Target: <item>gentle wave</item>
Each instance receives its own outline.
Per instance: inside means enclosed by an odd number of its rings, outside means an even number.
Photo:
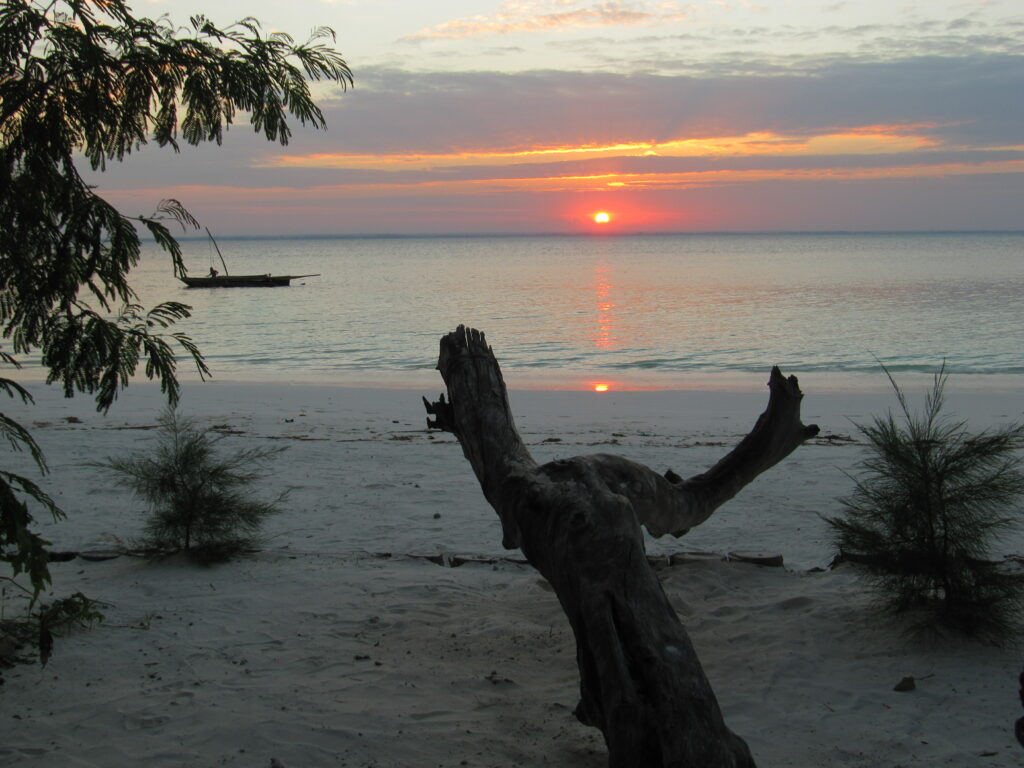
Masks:
[[[166,256],[150,250],[131,277],[145,304],[172,299],[193,305],[193,315],[177,328],[193,337],[220,378],[318,378],[345,382],[355,374],[373,374],[381,381],[435,368],[439,337],[461,323],[485,330],[504,367],[559,378],[579,372],[645,375],[760,373],[775,363],[790,371],[878,373],[882,363],[892,372],[930,373],[944,362],[955,373],[1012,375],[1024,373],[1021,339],[1024,322],[1024,233],[820,235],[701,235],[613,237],[305,238],[226,240],[220,244],[232,273],[320,274],[297,282],[291,288],[187,290],[172,277]],[[186,261],[195,275],[205,273],[215,257],[207,243],[185,242]]]

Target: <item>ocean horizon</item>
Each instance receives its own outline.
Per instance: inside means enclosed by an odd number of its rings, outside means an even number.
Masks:
[[[959,229],[941,230],[937,229],[917,230],[833,230],[798,229],[794,230],[705,230],[683,231],[585,231],[561,232],[557,231],[517,232],[369,233],[358,234],[348,233],[234,234],[215,234],[215,240],[275,240],[357,239],[429,239],[558,237],[595,239],[641,237],[732,236],[744,237],[749,236],[803,235],[810,236],[866,236],[913,235],[1024,235],[1024,229]],[[210,238],[204,234],[186,234],[175,238],[180,242],[207,242]],[[155,244],[155,239],[143,235],[143,242]]]

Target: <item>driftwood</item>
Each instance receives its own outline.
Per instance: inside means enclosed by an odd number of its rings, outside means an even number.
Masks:
[[[678,536],[703,521],[759,474],[784,458],[819,429],[800,423],[800,391],[795,377],[784,378],[776,367],[771,372],[769,405],[749,435],[709,471],[686,480],[669,471],[665,477],[638,463],[604,454],[536,464],[516,430],[498,363],[480,331],[461,327],[442,338],[438,366],[449,394],[435,403],[423,402],[435,419],[427,425],[455,433],[486,497],[500,517],[505,548],[520,548],[529,562],[550,582],[571,624],[576,639],[581,699],[575,713],[580,721],[603,731],[611,768],[754,766],[747,744],[725,725],[720,709],[692,645],[645,557],[641,524],[657,536],[669,533]]]

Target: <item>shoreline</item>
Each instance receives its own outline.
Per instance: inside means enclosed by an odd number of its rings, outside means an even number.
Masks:
[[[597,384],[608,386],[608,392],[699,392],[764,393],[771,366],[766,364],[765,371],[756,373],[690,373],[643,371],[543,371],[503,367],[503,376],[510,391],[579,392],[593,391]],[[262,369],[231,369],[202,379],[194,369],[183,368],[177,373],[181,386],[207,384],[233,386],[327,387],[345,389],[430,390],[445,386],[439,374],[434,368],[406,371],[379,371],[331,373],[283,371],[275,375]],[[881,367],[876,373],[806,372],[782,367],[785,376],[796,375],[805,396],[811,394],[893,394],[891,384]],[[1017,395],[1024,390],[1024,373],[959,373],[948,371],[947,393]],[[893,376],[900,388],[908,393],[926,392],[932,385],[935,372],[894,371]],[[44,384],[47,371],[37,364],[3,372],[3,376],[21,384]],[[131,378],[131,386],[153,384],[141,374]]]
[[[429,430],[421,398],[435,399],[444,386],[409,389],[356,388],[327,385],[212,382],[182,384],[179,413],[221,433],[228,446],[289,446],[268,470],[268,480],[291,489],[296,504],[314,512],[313,530],[326,541],[348,541],[345,550],[419,552],[431,541],[440,541],[434,550],[486,555],[500,552],[497,520],[488,507],[453,435]],[[687,478],[710,468],[748,433],[767,404],[767,387],[759,392],[686,390],[610,392],[513,389],[508,393],[519,432],[539,462],[588,453],[617,453],[662,473],[670,469]],[[709,520],[680,539],[648,539],[649,552],[658,555],[680,550],[730,551],[767,549],[783,555],[788,566],[803,569],[825,566],[833,556],[820,515],[838,514],[838,499],[850,492],[862,453],[856,426],[898,407],[892,393],[817,393],[805,390],[802,421],[819,425],[822,433],[758,479]],[[38,402],[32,407],[11,400],[3,411],[35,434],[54,472],[40,477],[26,455],[14,453],[9,471],[19,471],[55,490],[58,503],[68,507],[72,519],[56,524],[41,519],[42,534],[63,549],[87,549],[120,526],[133,501],[86,464],[98,458],[145,450],[166,400],[155,383],[139,382],[124,390],[107,414],[98,413],[90,397],[63,398],[58,388],[29,385]],[[950,385],[946,413],[976,431],[1022,418],[1023,402],[1018,393],[965,392]],[[357,517],[343,534],[321,510],[339,509],[338,492],[355,504],[384,510],[385,518]],[[96,503],[76,492],[98,493],[115,516],[105,522],[85,513]],[[1024,553],[1024,530],[1006,537],[1002,555]],[[434,523],[428,509],[453,506],[455,526]],[[924,399],[919,392],[907,392],[911,408],[920,408]],[[270,523],[275,535],[290,535],[287,526]]]

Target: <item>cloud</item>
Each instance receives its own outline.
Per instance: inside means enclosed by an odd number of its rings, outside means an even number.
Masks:
[[[732,135],[696,138],[681,138],[658,142],[640,140],[628,143],[598,144],[593,143],[556,146],[542,144],[517,148],[497,148],[489,150],[457,150],[446,153],[407,153],[349,154],[341,153],[277,154],[264,163],[267,167],[294,168],[332,168],[394,170],[462,168],[488,166],[511,166],[542,163],[571,163],[581,161],[634,158],[745,158],[763,156],[805,157],[829,155],[840,156],[879,156],[934,149],[938,143],[929,135],[937,126],[892,125],[888,126],[863,126],[813,135],[785,135],[767,131],[738,136]]]
[[[577,61],[579,69],[602,69],[607,71],[632,72],[742,75],[771,72],[809,72],[839,62],[884,62],[924,56],[974,56],[982,54],[1024,55],[1024,29],[1019,22],[1005,21],[997,25],[979,22],[950,29],[946,23],[922,21],[918,22],[815,26],[807,25],[692,27],[674,34],[643,34],[613,41],[609,36],[546,41],[545,48]]]
[[[506,0],[495,13],[452,20],[405,36],[402,40],[413,41],[432,39],[459,39],[501,35],[519,32],[540,32],[569,28],[613,26],[627,26],[678,21],[686,19],[686,12],[675,2],[627,2],[615,0],[586,4],[570,0]]]
[[[941,179],[897,175],[887,178],[849,176],[838,182],[826,174],[796,178],[777,176],[758,179],[752,174],[732,183],[706,176],[703,181],[620,191],[602,186],[559,190],[542,195],[524,185],[488,190],[481,185],[422,187],[418,190],[380,187],[372,191],[335,185],[303,188],[280,186],[255,190],[239,186],[147,188],[109,195],[112,202],[131,208],[140,196],[157,198],[171,194],[189,202],[192,211],[219,234],[313,234],[579,232],[583,214],[606,207],[623,213],[624,231],[776,231],[831,230],[862,231],[1012,229],[1019,227],[1019,201],[1024,193],[1024,174],[964,174]]]
[[[831,64],[811,73],[775,72],[746,76],[620,75],[552,71],[524,73],[414,73],[390,69],[364,70],[357,89],[324,106],[329,130],[298,129],[285,150],[265,142],[242,124],[229,131],[223,146],[188,147],[173,156],[149,146],[97,179],[102,187],[159,177],[169,183],[216,183],[227,177],[237,184],[268,185],[285,176],[294,184],[317,184],[341,177],[363,184],[384,178],[475,177],[474,167],[482,178],[521,174],[516,168],[537,165],[536,175],[575,175],[642,170],[714,167],[751,168],[758,158],[781,157],[787,167],[802,167],[811,158],[859,157],[857,164],[887,164],[887,156],[917,154],[919,163],[982,162],[979,155],[968,161],[966,154],[1018,149],[1024,140],[1024,57],[981,55],[973,57],[923,57],[894,62]]]
[[[324,105],[329,131],[297,130],[288,148],[268,144],[242,124],[230,131],[223,146],[186,147],[179,156],[149,147],[93,179],[101,193],[126,202],[130,214],[168,194],[213,211],[269,211],[278,199],[280,210],[318,231],[371,227],[370,219],[333,220],[314,228],[302,206],[318,210],[331,202],[367,213],[375,204],[382,211],[370,231],[392,231],[382,212],[413,211],[415,200],[437,212],[439,225],[456,232],[457,213],[482,197],[535,211],[530,195],[550,201],[608,195],[682,196],[690,207],[698,205],[697,192],[731,189],[736,200],[754,199],[753,188],[805,199],[791,189],[812,189],[848,204],[899,199],[892,186],[921,189],[926,185],[954,190],[903,201],[903,207],[924,211],[924,199],[942,203],[961,226],[1010,226],[1004,195],[1024,185],[1024,57],[983,53],[972,56],[922,56],[893,61],[830,61],[808,72],[770,69],[760,74],[615,74],[554,71],[423,73],[381,68],[363,70],[358,89]],[[839,203],[834,201],[836,214],[825,223],[842,228]],[[977,225],[967,218],[966,211],[978,213]],[[864,197],[844,191],[855,184]],[[922,227],[932,219],[919,217],[915,226]],[[937,212],[936,226],[947,226]]]
[[[437,178],[426,175],[419,178],[383,175],[376,179],[349,179],[345,182],[301,186],[271,185],[260,187],[248,187],[228,184],[184,185],[149,190],[150,196],[169,195],[179,199],[215,198],[220,195],[250,202],[287,198],[293,204],[325,198],[338,200],[347,199],[493,195],[509,193],[622,192],[738,186],[767,182],[910,181],[1008,176],[1021,179],[1024,171],[1024,153],[1017,153],[1017,158],[985,163],[955,162],[923,165],[912,158],[895,158],[893,163],[875,167],[831,162],[783,167],[754,163],[748,168],[710,167],[704,162],[691,169],[637,168],[630,173],[601,173],[553,175],[549,173],[532,174],[528,172],[495,175],[475,174],[468,177]]]
[[[330,131],[303,139],[303,151],[354,154],[441,154],[450,152],[512,150],[538,146],[596,146],[744,135],[765,132],[794,136],[822,134],[873,125],[931,125],[930,136],[938,145],[992,147],[1018,144],[1024,131],[1024,56],[978,54],[972,57],[917,57],[891,62],[833,62],[809,72],[771,71],[764,75],[683,75],[586,73],[554,71],[519,73],[418,73],[381,69],[364,71],[358,89],[328,108]]]
[[[273,158],[268,167],[348,191],[349,195],[381,195],[490,194],[512,190],[539,192],[626,189],[688,188],[695,185],[740,184],[774,179],[792,181],[821,180],[838,181],[925,178],[940,179],[979,174],[1024,174],[1024,146],[987,150],[933,149],[925,136],[893,127],[876,126],[843,135],[812,137],[755,136],[695,142],[689,147],[663,146],[652,152],[641,146],[546,148],[510,153],[463,153],[423,156],[371,156],[305,155]]]

